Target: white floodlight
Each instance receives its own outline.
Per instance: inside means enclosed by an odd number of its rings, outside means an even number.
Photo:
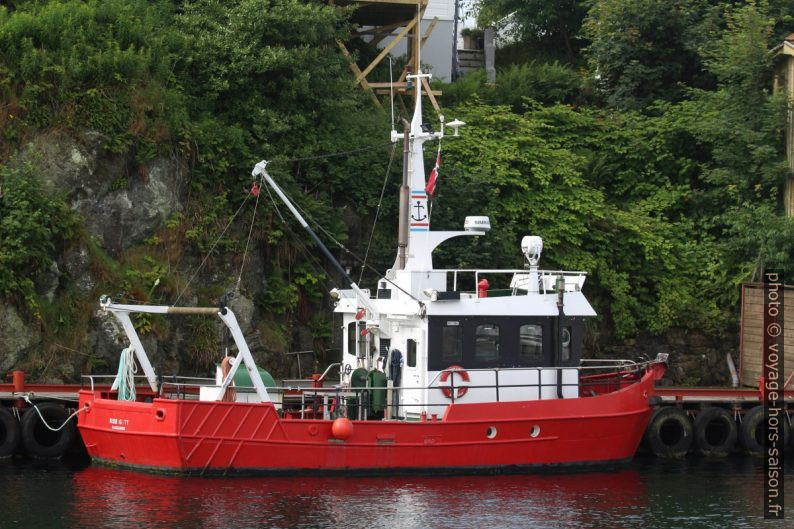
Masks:
[[[541,255],[543,247],[543,242],[541,236],[524,236],[521,242],[521,246],[522,252],[529,262],[530,266],[535,266],[537,265]]]

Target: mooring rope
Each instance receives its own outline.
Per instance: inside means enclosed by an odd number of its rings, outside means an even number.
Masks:
[[[79,414],[79,413],[87,410],[87,408],[80,408],[71,414],[69,416],[61,426],[57,428],[54,428],[49,425],[41,413],[36,404],[31,401],[27,395],[23,397],[26,402],[32,406],[39,416],[44,426],[53,432],[57,432],[64,428],[69,422],[71,420]]]

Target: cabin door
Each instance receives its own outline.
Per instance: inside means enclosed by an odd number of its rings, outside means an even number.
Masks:
[[[420,388],[424,387],[425,383],[424,376],[426,370],[422,369],[425,348],[424,332],[418,327],[402,327],[400,331],[399,346],[392,345],[400,350],[403,356],[402,378],[399,385],[404,389],[400,389],[400,404],[399,415],[406,417],[418,417],[421,411],[420,406],[422,404],[423,392]]]

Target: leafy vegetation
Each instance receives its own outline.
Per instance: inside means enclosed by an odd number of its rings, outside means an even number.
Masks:
[[[476,82],[478,78],[461,79],[454,93],[464,116],[486,130],[502,132],[499,140],[486,134],[485,145],[472,156],[452,143],[447,147],[477,169],[467,172],[496,218],[518,227],[503,215],[513,211],[547,240],[547,256],[559,265],[583,267],[592,271],[598,307],[610,314],[615,335],[627,337],[644,328],[658,334],[674,327],[703,329],[716,334],[728,332],[735,320],[740,283],[758,279],[764,266],[793,272],[794,248],[790,242],[794,223],[780,214],[780,193],[786,174],[783,137],[786,97],[771,95],[771,47],[780,40],[782,20],[791,20],[792,8],[779,3],[677,2],[602,0],[592,3],[580,29],[590,42],[583,50],[589,65],[594,94],[579,93],[576,109],[538,98],[527,83],[509,94],[513,101],[523,98],[523,104],[502,108],[497,122],[479,108],[496,90]],[[515,23],[527,30],[548,21],[528,2]],[[510,2],[482,0],[481,5],[493,19],[493,10]],[[557,158],[534,159],[554,147],[562,150]],[[495,252],[504,252],[519,235],[514,233]],[[456,189],[442,190],[439,200],[446,200],[444,193],[467,195]],[[537,60],[528,56],[525,68],[535,68]],[[526,43],[532,39],[515,32]],[[517,114],[508,120],[504,112]],[[533,190],[522,196],[521,188]]]
[[[34,278],[51,264],[55,255],[63,248],[64,243],[74,235],[77,228],[77,217],[62,200],[47,188],[31,164],[23,164],[16,168],[0,167],[0,295],[22,300],[30,311],[37,315],[39,304],[36,297]]]
[[[0,76],[4,104],[0,113],[0,126],[7,141],[6,152],[38,129],[53,127],[97,130],[109,136],[111,149],[119,153],[133,150],[142,162],[151,158],[160,145],[173,139],[187,121],[182,93],[177,86],[172,70],[186,42],[184,36],[166,29],[173,4],[161,1],[127,0],[87,1],[70,0],[51,2],[18,2],[13,12],[0,7],[0,47],[3,51]]]
[[[375,110],[366,94],[351,89],[350,70],[336,42],[350,39],[349,10],[310,0],[165,1],[123,0],[35,0],[7,3],[0,15],[0,295],[39,314],[48,337],[75,349],[81,340],[70,329],[85,326],[86,300],[103,289],[140,301],[170,302],[183,293],[200,303],[215,303],[236,283],[254,204],[249,194],[251,165],[262,158],[271,159],[270,171],[313,222],[323,225],[325,241],[341,241],[363,256],[384,180],[388,197],[399,186],[400,156],[387,142],[388,116]],[[502,266],[506,255],[516,256],[519,238],[531,232],[544,236],[546,266],[589,270],[589,291],[607,332],[624,339],[639,333],[699,328],[720,336],[732,332],[740,283],[757,278],[762,267],[775,267],[794,277],[794,223],[781,215],[781,187],[787,175],[782,140],[787,101],[771,94],[771,48],[794,28],[794,8],[790,1],[600,0],[590,1],[478,0],[479,20],[507,32],[513,43],[502,48],[496,85],[486,83],[484,73],[472,73],[442,88],[444,113],[467,121],[462,139],[444,142],[444,163],[433,215],[436,228],[456,228],[465,214],[489,214],[495,229],[480,241],[454,241],[437,251],[437,264]],[[109,151],[129,161],[135,171],[113,175],[110,188],[121,193],[147,174],[147,165],[160,155],[176,155],[188,165],[187,204],[148,240],[113,256],[81,231],[79,218],[40,179],[34,166],[15,158],[37,134],[54,130],[68,135],[91,130],[106,138]],[[324,294],[335,280],[289,218],[284,220],[262,192],[246,263],[257,270],[241,285],[265,319],[255,331],[264,348],[283,351],[293,348],[298,325],[312,329],[320,352],[329,343]],[[63,274],[55,301],[39,297],[34,280],[72,243],[86,247],[94,290],[76,292],[71,278]],[[383,203],[368,260],[376,269],[389,268],[394,257],[394,200]],[[173,354],[193,357],[201,368],[211,365],[216,329],[191,319],[186,325],[185,347]],[[156,318],[135,322],[141,330],[158,336],[177,332]],[[359,42],[347,45],[366,59],[378,52]],[[191,285],[192,272],[211,249],[213,254]],[[358,272],[360,264],[343,254],[343,264]],[[321,158],[318,154],[351,151],[346,155]]]

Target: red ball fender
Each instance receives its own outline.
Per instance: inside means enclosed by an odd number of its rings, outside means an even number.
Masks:
[[[470,380],[469,374],[461,366],[455,365],[451,365],[441,373],[439,380],[441,383],[445,382],[454,374],[458,374],[463,382],[469,382]],[[444,386],[438,385],[445,397],[452,399],[452,390],[450,386]],[[457,389],[456,399],[463,397],[468,391],[468,386],[458,386]]]
[[[343,417],[339,417],[332,422],[331,432],[333,437],[339,440],[346,440],[352,435],[353,431],[353,423],[347,418]]]

